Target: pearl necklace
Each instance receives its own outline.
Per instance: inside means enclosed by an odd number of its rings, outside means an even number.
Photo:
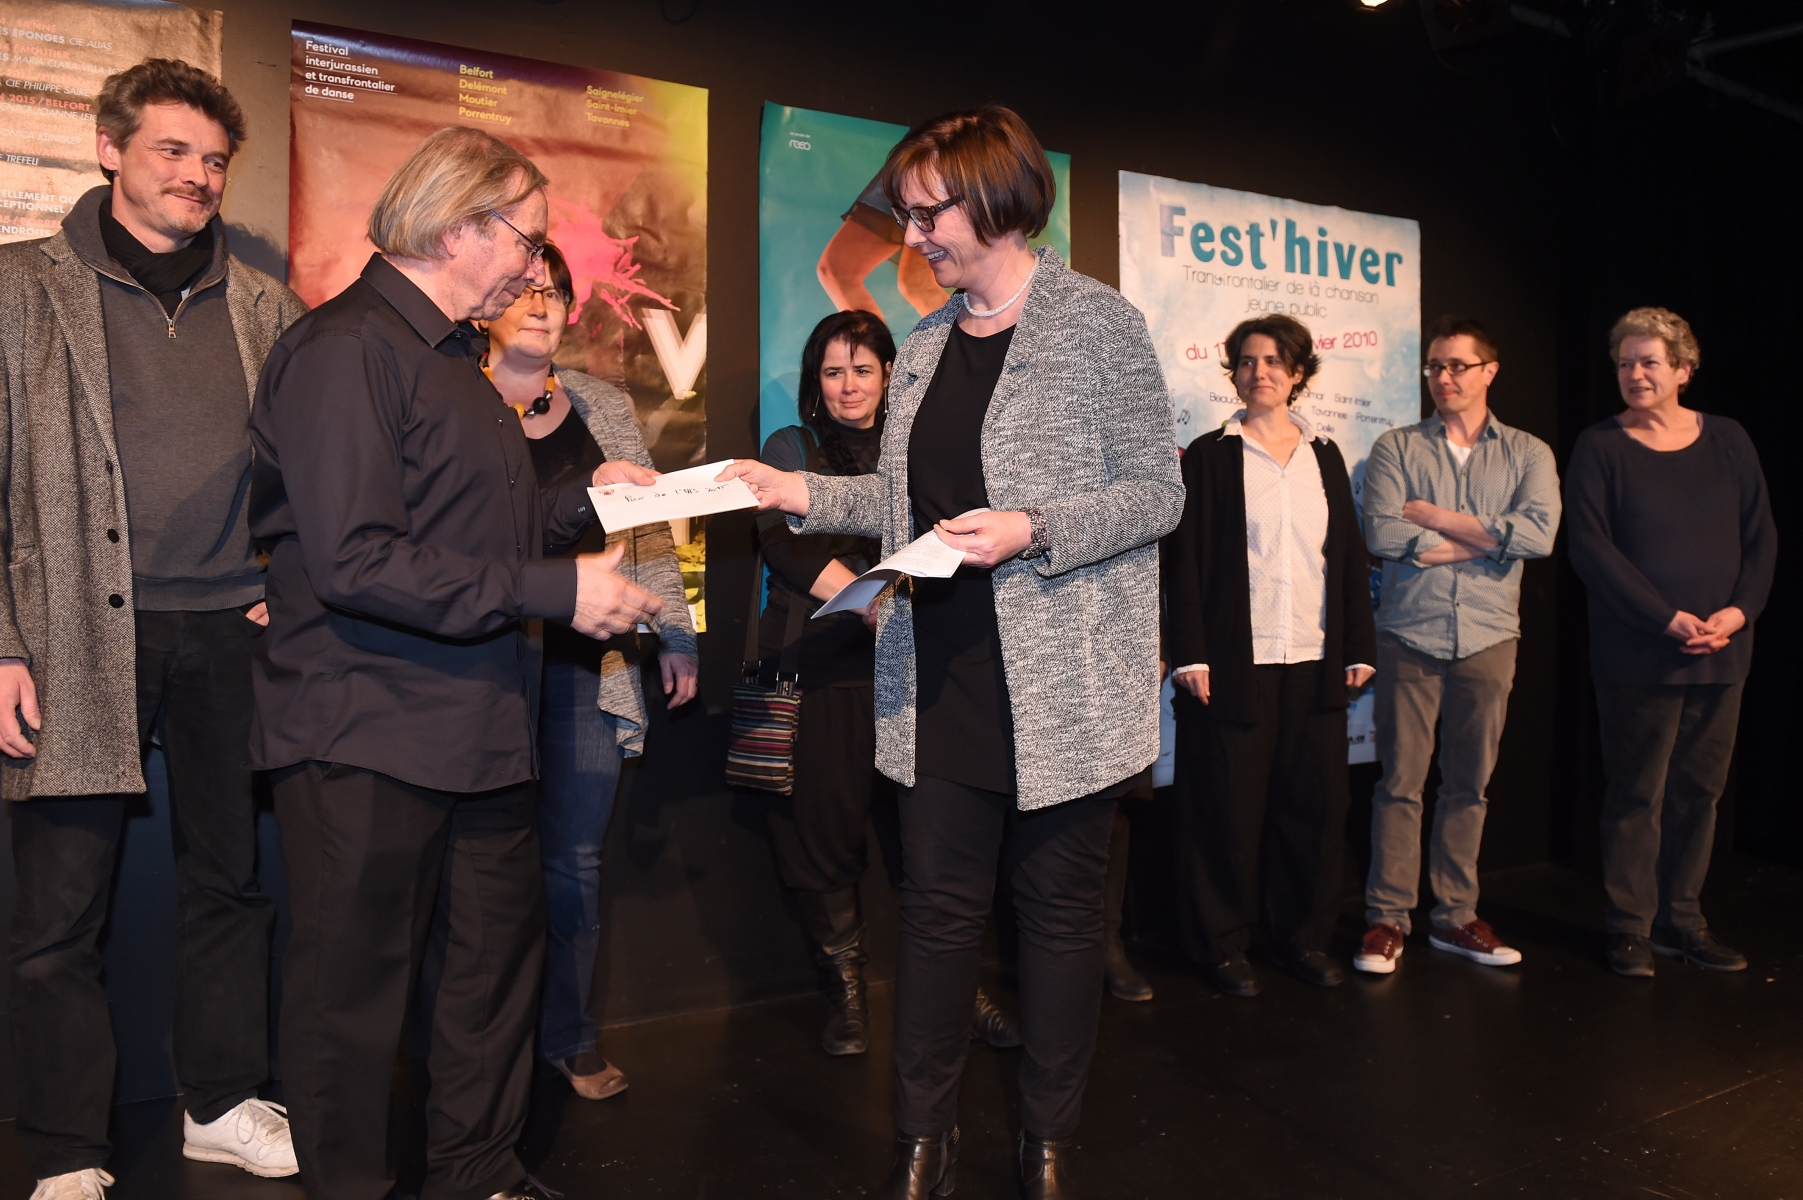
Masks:
[[[972,306],[968,291],[960,293],[968,314],[974,317],[986,319],[1000,315],[1014,305],[1022,296],[1031,282],[1038,265],[1037,260],[1034,267],[1014,294],[1000,306],[987,310],[979,310]]]

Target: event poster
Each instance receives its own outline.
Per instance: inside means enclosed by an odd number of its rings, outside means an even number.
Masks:
[[[366,237],[367,214],[390,175],[428,134],[446,125],[486,129],[528,155],[550,179],[550,235],[571,266],[576,298],[556,362],[620,385],[631,396],[646,443],[659,470],[677,470],[706,462],[707,89],[594,68],[573,66],[297,21],[292,26],[291,115],[290,284],[309,305],[331,298],[357,277],[374,248]],[[701,597],[704,536],[698,526],[678,531],[685,582],[699,627],[706,619]]]
[[[1120,290],[1145,314],[1171,396],[1174,438],[1181,448],[1241,408],[1223,362],[1223,342],[1236,323],[1263,313],[1286,313],[1305,323],[1313,335],[1323,365],[1296,406],[1317,431],[1337,442],[1351,471],[1354,497],[1361,496],[1365,460],[1378,434],[1420,420],[1420,236],[1418,222],[1122,171],[1119,176]],[[1349,762],[1375,760],[1370,691],[1356,702],[1349,719]]]
[[[923,257],[901,244],[901,230],[872,186],[890,148],[908,131],[906,126],[768,103],[764,105],[760,162],[760,443],[777,429],[795,423],[800,353],[817,322],[836,311],[862,308],[882,316],[899,345],[921,317],[943,305],[948,293],[937,285]],[[1058,191],[1049,226],[1033,244],[1049,244],[1070,261],[1069,155],[1048,152]]]
[[[106,77],[149,57],[176,57],[218,76],[221,70],[222,13],[158,0],[0,0],[0,61],[4,66],[0,131],[0,243],[54,235],[71,206],[87,191],[106,182],[96,159],[94,99]]]

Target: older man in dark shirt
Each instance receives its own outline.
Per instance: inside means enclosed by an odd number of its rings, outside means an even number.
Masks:
[[[272,775],[291,883],[294,928],[286,959],[281,1049],[297,1154],[312,1200],[384,1200],[394,1182],[386,1154],[391,1070],[429,929],[438,929],[444,966],[427,1007],[431,1010],[426,1200],[537,1195],[513,1149],[525,1117],[545,914],[533,802],[535,669],[523,623],[548,617],[596,638],[624,632],[662,608],[658,600],[611,571],[620,554],[545,560],[544,545],[571,542],[593,518],[582,478],[556,492],[540,491],[520,424],[480,371],[468,321],[499,316],[529,283],[542,283],[547,180],[527,158],[483,132],[451,127],[429,137],[389,182],[369,218],[375,254],[356,283],[297,323],[270,354],[255,407],[252,530],[271,555],[267,590],[271,621],[256,664],[252,764]],[[651,474],[630,463],[601,466],[593,482],[648,482]]]

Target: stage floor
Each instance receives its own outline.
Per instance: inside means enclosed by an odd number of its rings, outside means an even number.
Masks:
[[[1159,992],[1152,1004],[1106,1002],[1075,1168],[1089,1200],[1162,1200],[1175,1197],[1415,1197],[1524,1195],[1537,1198],[1715,1197],[1756,1200],[1803,1197],[1803,872],[1739,858],[1718,862],[1705,897],[1715,931],[1752,958],[1748,972],[1721,976],[1661,960],[1654,981],[1617,979],[1600,962],[1599,885],[1566,869],[1532,868],[1486,877],[1484,914],[1526,957],[1517,969],[1488,969],[1430,949],[1418,934],[1392,977],[1359,976],[1323,992],[1266,969],[1255,1001],[1222,998],[1179,962],[1136,952]],[[607,1030],[604,1049],[633,1080],[628,1093],[598,1104],[574,1098],[558,1078],[540,1078],[525,1150],[540,1179],[575,1200],[625,1198],[858,1197],[880,1180],[890,1158],[889,988],[873,990],[877,1035],[867,1057],[831,1060],[815,1046],[821,1004],[810,997]],[[180,1158],[180,1107],[164,1100],[118,1110],[115,1200],[300,1200],[300,1187]],[[1011,1111],[1018,1054],[973,1046],[964,1086],[958,1200],[1010,1199]],[[0,1195],[24,1199],[31,1185],[11,1123],[0,1129]],[[1334,953],[1345,962],[1359,918],[1350,905]]]

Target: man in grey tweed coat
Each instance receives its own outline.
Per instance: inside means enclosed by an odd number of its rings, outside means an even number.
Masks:
[[[178,61],[151,60],[108,79],[96,103],[100,163],[112,180],[77,201],[53,237],[0,247],[0,475],[0,533],[8,568],[0,608],[0,786],[9,802],[18,887],[11,938],[13,1036],[20,1074],[19,1132],[34,1161],[38,1200],[97,1200],[105,1185],[115,1055],[98,947],[128,794],[145,792],[142,751],[157,734],[170,767],[181,922],[174,1051],[185,1098],[186,1155],[277,1177],[297,1170],[285,1116],[255,1094],[267,1075],[266,985],[273,906],[255,878],[255,816],[248,759],[251,653],[263,626],[263,568],[250,539],[244,502],[252,458],[246,418],[267,352],[304,307],[283,284],[228,255],[218,211],[229,160],[245,133],[241,110],[214,77]]]

